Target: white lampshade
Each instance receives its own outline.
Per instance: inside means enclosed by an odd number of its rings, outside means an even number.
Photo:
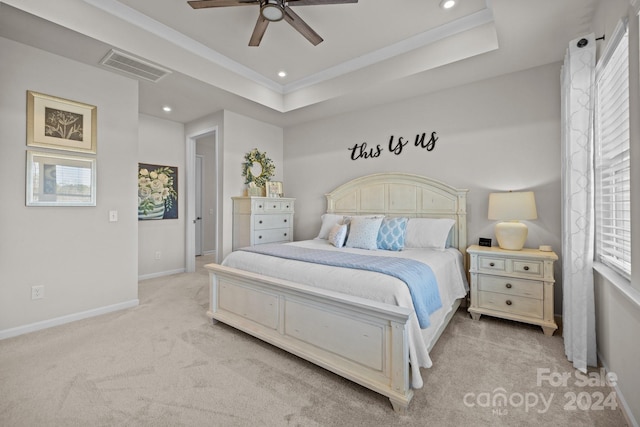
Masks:
[[[526,240],[528,233],[528,229],[526,225],[518,221],[537,219],[537,211],[535,201],[535,197],[533,192],[506,192],[504,193],[490,193],[489,201],[488,218],[491,220],[500,220],[509,222],[501,222],[495,225],[495,232],[500,248],[511,250],[521,250]]]

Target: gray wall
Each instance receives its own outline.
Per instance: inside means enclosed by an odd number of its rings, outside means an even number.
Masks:
[[[468,227],[470,243],[477,243],[479,237],[495,238],[493,232],[494,222],[487,220],[488,196],[492,191],[531,190],[535,192],[539,219],[528,222],[529,234],[526,246],[537,248],[540,244],[551,245],[560,257],[560,63],[532,69],[411,99],[285,129],[285,190],[288,196],[297,198],[294,238],[298,240],[316,237],[319,228],[321,215],[326,208],[324,194],[350,179],[368,174],[382,172],[405,172],[428,176],[458,187],[468,189]],[[352,160],[348,148],[364,142],[370,147],[381,146],[384,151],[376,158]],[[415,135],[425,132],[429,135],[435,131],[439,139],[431,152],[414,146]],[[392,134],[397,142],[399,136],[410,141],[398,156],[388,151],[388,144]],[[556,265],[555,312],[562,311],[560,261]]]
[[[66,321],[65,315],[77,318],[94,313],[137,304],[137,244],[136,183],[138,132],[138,93],[137,82],[106,71],[71,61],[0,37],[0,180],[3,184],[2,206],[0,215],[0,336],[7,336],[40,326],[39,322]],[[26,127],[26,90],[31,90],[97,106],[97,207],[25,207]],[[45,299],[31,300],[31,288],[35,285],[45,285]],[[118,210],[119,222],[109,222],[110,210]]]
[[[138,255],[139,277],[143,279],[157,276],[183,272],[185,265],[185,196],[186,192],[185,165],[185,146],[184,125],[166,120],[140,114],[137,158],[139,163],[178,167],[178,219],[148,220],[138,221]],[[160,254],[157,260],[156,254]]]

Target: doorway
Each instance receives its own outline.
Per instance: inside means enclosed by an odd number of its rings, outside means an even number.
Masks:
[[[218,132],[216,127],[186,136],[186,185],[187,189],[186,206],[185,271],[194,272],[196,268],[196,256],[205,256],[213,262],[219,262],[218,258],[220,253],[218,249],[220,235],[219,230],[220,225],[219,198],[220,193]]]

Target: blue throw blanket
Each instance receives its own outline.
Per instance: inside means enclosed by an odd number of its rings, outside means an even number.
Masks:
[[[429,266],[418,261],[403,258],[375,256],[333,251],[312,249],[282,244],[266,244],[249,247],[241,248],[242,251],[253,252],[281,258],[340,267],[372,271],[386,274],[404,281],[408,287],[412,298],[415,311],[421,328],[426,328],[430,324],[429,315],[441,307],[441,302],[438,287],[434,274]]]

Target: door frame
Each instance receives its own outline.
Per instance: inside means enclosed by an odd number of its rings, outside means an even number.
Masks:
[[[221,197],[222,193],[221,164],[221,158],[218,126],[212,126],[186,136],[186,148],[185,152],[186,168],[185,174],[186,180],[186,186],[185,233],[185,272],[195,272],[196,267],[195,252],[195,231],[196,227],[194,222],[196,213],[195,202],[196,192],[195,188],[196,176],[196,143],[199,138],[214,135],[215,166],[214,164],[216,181],[215,186],[216,212],[215,218],[216,240],[216,249],[215,262],[219,263],[220,261],[222,242],[221,218],[222,214],[222,206]]]
[[[199,229],[200,231],[198,234],[198,223],[196,222],[195,232],[194,234],[195,238],[194,242],[195,254],[196,256],[200,255],[200,256],[204,255],[204,231],[203,194],[204,170],[203,172],[204,162],[204,156],[196,154],[195,165],[196,170],[195,187],[196,191],[194,196],[196,206],[195,213],[195,217],[200,219],[200,225]],[[200,209],[198,211],[198,204],[200,205]],[[199,248],[197,244],[199,241]],[[197,146],[197,139],[196,144]]]

